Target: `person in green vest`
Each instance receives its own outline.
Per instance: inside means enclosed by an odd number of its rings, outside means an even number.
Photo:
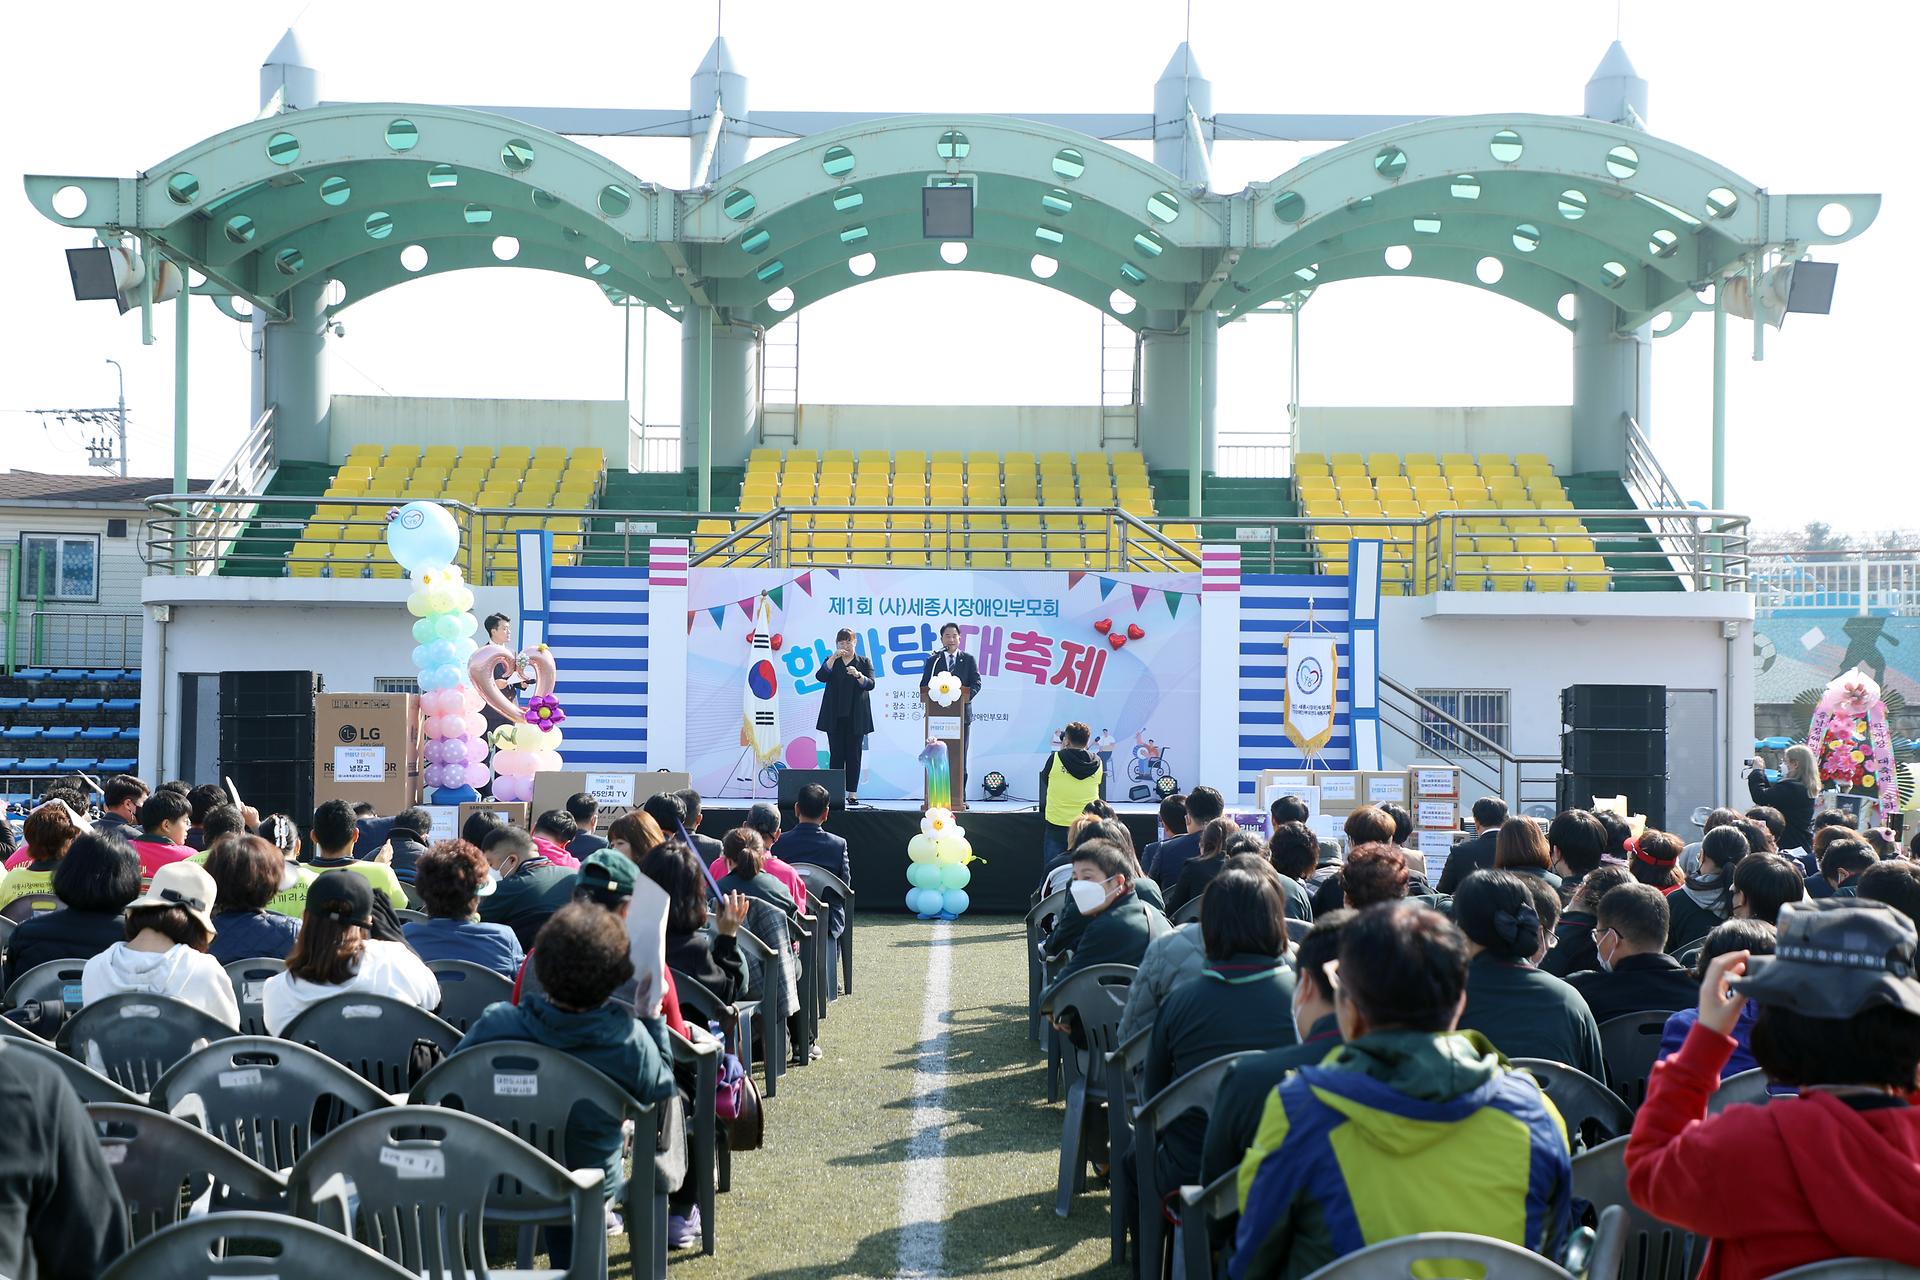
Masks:
[[[61,859],[82,830],[73,813],[63,801],[51,800],[37,808],[24,820],[23,829],[28,859],[0,878],[0,910],[20,898],[36,895],[51,895],[53,875]]]
[[[1090,802],[1100,797],[1105,776],[1099,758],[1088,750],[1092,732],[1086,724],[1076,721],[1066,725],[1061,732],[1062,746],[1049,756],[1040,773],[1040,803],[1045,823],[1043,876],[1064,860],[1068,845],[1068,829]]]

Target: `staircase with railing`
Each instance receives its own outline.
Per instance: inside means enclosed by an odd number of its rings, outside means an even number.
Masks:
[[[1412,759],[1456,767],[1461,771],[1464,802],[1467,795],[1495,795],[1505,800],[1515,814],[1553,814],[1557,803],[1556,778],[1561,764],[1558,756],[1518,755],[1390,677],[1380,675],[1379,719],[1383,730],[1412,747]]]

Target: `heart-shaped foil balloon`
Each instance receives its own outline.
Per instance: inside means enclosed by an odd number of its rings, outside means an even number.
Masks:
[[[1119,632],[1112,632],[1107,638],[1110,645],[1114,650],[1120,650],[1127,642],[1127,636]]]
[[[551,651],[543,644],[516,654],[502,645],[489,644],[475,651],[468,660],[468,673],[473,686],[487,704],[511,723],[525,723],[525,712],[496,685],[498,680],[517,673],[533,675],[532,692],[537,695],[552,695],[558,677]]]
[[[1137,623],[1133,623],[1128,626],[1126,634],[1130,640],[1136,641],[1142,639],[1146,633]]]
[[[1093,626],[1096,631],[1103,635],[1107,635],[1110,631],[1113,624],[1111,618],[1104,618],[1094,622]]]

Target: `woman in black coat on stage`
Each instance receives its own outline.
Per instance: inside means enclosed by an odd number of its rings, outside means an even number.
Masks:
[[[843,627],[836,635],[836,650],[814,677],[825,687],[815,729],[827,735],[830,755],[829,767],[844,769],[847,804],[856,804],[864,738],[874,730],[869,694],[876,684],[871,661],[854,653],[854,631]]]

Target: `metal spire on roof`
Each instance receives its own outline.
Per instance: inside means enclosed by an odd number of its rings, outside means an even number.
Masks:
[[[1648,82],[1639,76],[1620,41],[1616,39],[1610,46],[1586,85],[1583,113],[1589,118],[1645,130],[1648,112]]]
[[[1191,190],[1206,190],[1212,186],[1210,150],[1213,137],[1211,82],[1202,74],[1189,42],[1181,41],[1155,86],[1153,122],[1154,163],[1178,175],[1183,186]]]

